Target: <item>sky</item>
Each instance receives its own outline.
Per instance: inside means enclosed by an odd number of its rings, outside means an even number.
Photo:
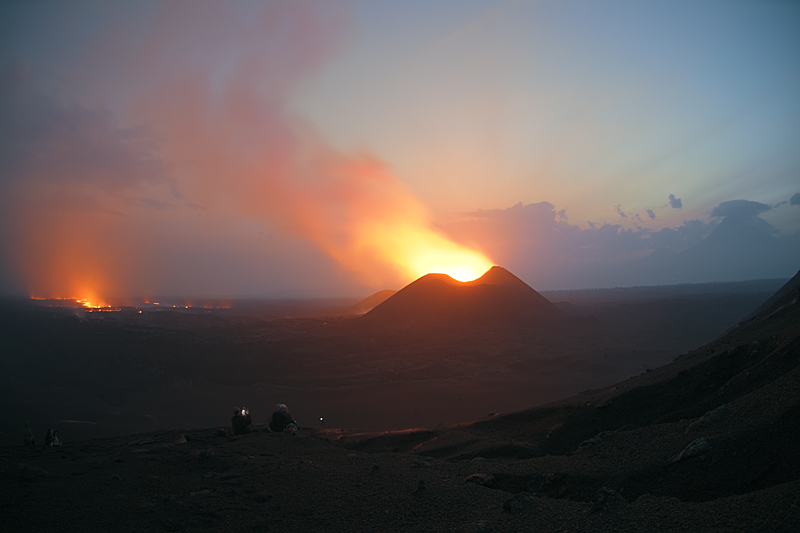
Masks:
[[[787,250],[800,250],[800,4],[786,1],[640,1],[297,0],[254,2],[0,2],[0,292],[38,297],[73,297],[96,301],[163,295],[295,297],[365,295],[383,288],[398,288],[429,271],[443,271],[468,279],[499,263],[539,290],[624,285],[625,277],[607,275],[610,268],[640,260],[660,248],[682,253],[712,234],[726,218],[744,221]],[[791,276],[800,265],[788,261],[777,269],[753,270],[753,275]],[[723,271],[699,281],[729,279]]]

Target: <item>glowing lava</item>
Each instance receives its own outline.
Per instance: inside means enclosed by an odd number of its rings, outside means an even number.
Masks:
[[[409,260],[409,270],[413,272],[414,277],[420,277],[429,273],[439,273],[446,274],[455,279],[462,282],[471,281],[480,277],[493,266],[492,262],[482,254],[448,241],[444,243],[436,243],[440,246],[418,251]]]
[[[352,258],[357,257],[362,259],[362,264],[368,264],[380,269],[380,262],[395,265],[407,280],[413,280],[430,273],[444,273],[459,281],[470,281],[478,278],[494,265],[490,259],[478,251],[467,248],[435,230],[426,220],[412,209],[398,209],[395,213],[384,215],[386,219],[352,229],[355,245],[343,250],[329,250],[341,263],[356,270]],[[364,260],[370,255],[378,261]]]

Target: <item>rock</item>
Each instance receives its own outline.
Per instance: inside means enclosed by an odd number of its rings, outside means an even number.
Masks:
[[[418,484],[417,488],[414,492],[415,495],[421,495],[425,494],[427,490],[425,484],[424,480],[420,480]]]
[[[226,437],[227,435],[227,431],[223,428],[219,428],[216,432],[216,436],[221,437]]]
[[[473,524],[471,528],[471,533],[489,533],[493,531],[493,528],[489,525],[487,521],[482,520]]]
[[[414,464],[411,468],[431,468],[433,465],[424,459],[417,459]]]
[[[565,474],[558,472],[554,473],[546,474],[542,479],[541,484],[541,488],[549,487],[554,485],[561,481],[565,478]]]
[[[723,418],[728,413],[728,409],[724,404],[715,409],[706,413],[702,416],[690,424],[685,431],[685,434],[689,434],[690,432],[695,431],[714,423]]]
[[[465,479],[465,483],[490,487],[494,484],[495,480],[494,476],[489,474],[483,474],[477,473],[469,476]]]
[[[206,449],[202,449],[204,450],[200,450],[198,454],[198,458],[202,460],[211,458],[214,456],[214,452],[212,450]]]
[[[672,462],[677,462],[685,459],[691,457],[702,454],[710,450],[711,446],[707,438],[702,437],[695,440],[691,443],[672,460]]]
[[[589,447],[599,443],[603,440],[612,435],[612,432],[608,431],[604,431],[587,440],[583,441],[578,447],[578,449]]]
[[[535,500],[534,497],[529,494],[523,492],[516,495],[512,498],[503,503],[503,510],[510,514],[521,514],[529,511],[533,508]]]
[[[487,460],[486,458],[478,456],[479,457],[474,457],[470,462],[472,463],[483,462]]]
[[[626,506],[627,502],[618,492],[603,486],[596,494],[592,502],[591,513],[605,512],[607,510]]]

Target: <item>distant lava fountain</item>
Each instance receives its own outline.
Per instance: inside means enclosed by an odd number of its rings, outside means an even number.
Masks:
[[[388,231],[383,241],[386,256],[401,267],[411,278],[415,279],[430,273],[446,274],[455,279],[463,282],[475,280],[492,267],[493,263],[484,255],[452,241],[421,224],[417,227],[396,233]]]

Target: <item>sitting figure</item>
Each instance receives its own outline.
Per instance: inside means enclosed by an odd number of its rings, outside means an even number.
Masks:
[[[28,422],[26,420],[25,424],[24,435],[24,441],[25,445],[35,445],[36,443],[35,438]]]
[[[54,429],[49,429],[45,437],[45,445],[50,447],[61,446],[61,444],[58,438]]]
[[[253,431],[251,416],[248,409],[244,407],[234,409],[234,415],[231,417],[233,433],[239,435],[249,433]]]
[[[277,404],[275,408],[276,409],[272,414],[269,425],[269,429],[274,432],[282,432],[287,431],[293,433],[297,430],[297,425],[291,416],[286,405],[284,404]]]

